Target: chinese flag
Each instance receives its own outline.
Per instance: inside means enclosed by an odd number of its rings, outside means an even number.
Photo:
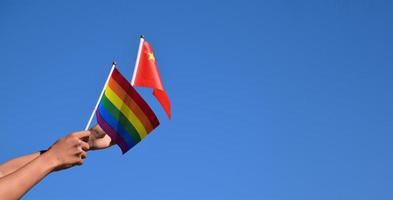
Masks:
[[[141,37],[141,42],[139,52],[139,60],[137,57],[137,62],[132,81],[132,85],[142,87],[153,88],[153,94],[159,102],[165,111],[169,119],[171,118],[171,108],[169,99],[165,91],[160,75],[158,68],[153,51],[149,43],[142,38]]]

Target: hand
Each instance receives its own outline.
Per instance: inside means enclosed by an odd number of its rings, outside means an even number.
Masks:
[[[91,134],[90,131],[79,131],[81,132],[76,132],[68,135],[62,138],[52,145],[45,154],[51,158],[55,163],[55,170],[60,170],[64,169],[69,168],[76,165],[83,165],[83,159],[85,159],[87,155],[86,151],[90,148],[88,143],[86,142]]]
[[[113,145],[111,138],[103,131],[99,125],[97,125],[95,126],[89,130],[91,133],[91,134],[88,140],[88,144],[90,145],[90,150],[98,150],[107,148]]]

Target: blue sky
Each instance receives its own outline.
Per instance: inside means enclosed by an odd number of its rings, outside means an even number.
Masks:
[[[129,80],[133,70],[140,34],[144,34],[153,47],[166,89],[171,99],[173,119],[169,121],[148,90],[139,90],[157,113],[162,124],[152,134],[123,157],[118,146],[99,152],[90,152],[84,166],[52,174],[26,195],[26,199],[256,199],[276,200],[393,199],[393,144],[393,78],[393,4],[389,1],[356,1],[352,0],[312,1],[124,1],[0,1],[1,115],[0,161],[46,148],[59,138],[71,132],[83,129],[107,76],[112,60],[116,60],[121,71]]]

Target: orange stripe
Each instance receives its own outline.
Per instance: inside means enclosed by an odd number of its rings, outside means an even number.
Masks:
[[[128,96],[126,92],[123,89],[114,79],[110,79],[108,84],[111,89],[121,98],[124,102],[134,113],[140,120],[144,126],[147,132],[148,133],[152,131],[153,129],[153,127],[149,120],[145,114],[132,98]]]
[[[124,78],[120,72],[115,68],[114,69],[111,78],[113,78],[119,85],[133,100],[141,109],[145,114],[149,120],[153,127],[153,129],[157,127],[159,125],[159,121],[156,116],[152,109],[150,107],[135,89],[128,81],[128,80]]]

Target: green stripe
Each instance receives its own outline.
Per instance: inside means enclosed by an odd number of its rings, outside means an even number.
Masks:
[[[134,140],[138,142],[142,140],[141,139],[136,129],[135,128],[123,114],[118,110],[104,94],[102,97],[101,103],[105,108],[114,118],[120,122],[120,123],[126,130]]]

